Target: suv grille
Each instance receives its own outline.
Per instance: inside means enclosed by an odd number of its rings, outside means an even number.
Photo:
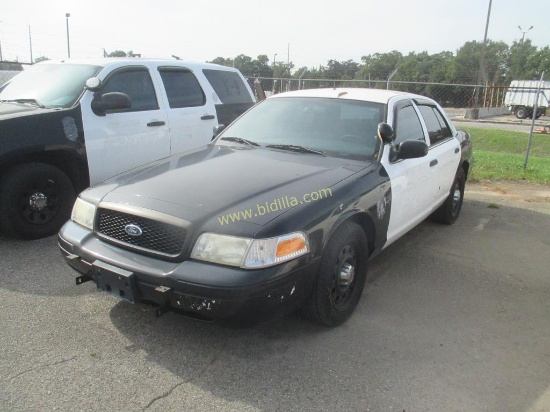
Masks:
[[[181,253],[187,232],[186,229],[166,223],[113,210],[98,208],[97,232],[104,237],[153,252],[174,256]],[[138,236],[130,236],[125,229],[129,225],[133,225],[137,226],[141,229],[142,234]]]

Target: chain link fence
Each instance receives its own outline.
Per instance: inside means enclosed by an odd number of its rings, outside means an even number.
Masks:
[[[258,78],[249,78],[249,80],[254,90],[258,91],[258,81],[262,86],[263,90],[267,96],[287,91],[317,88],[340,88],[347,87],[383,89],[388,89],[419,94],[432,98],[445,108],[498,108],[514,110],[506,100],[507,92],[536,93],[537,87],[525,87],[519,88],[506,85],[477,85],[407,81],[355,80],[309,79],[275,78]],[[540,92],[542,105],[547,107],[550,94],[550,83],[548,86],[542,88]],[[261,100],[261,95],[257,93],[257,97]]]

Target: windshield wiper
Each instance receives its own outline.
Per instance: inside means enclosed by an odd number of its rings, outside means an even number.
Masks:
[[[23,104],[28,104],[41,108],[45,108],[45,106],[41,104],[38,100],[34,99],[12,99],[8,100],[0,100],[3,102],[13,102]]]
[[[239,143],[254,146],[261,146],[257,143],[243,138],[237,137],[223,137],[219,140],[224,140]]]
[[[312,149],[297,145],[283,144],[270,144],[265,146],[265,147],[291,151],[295,152],[304,153],[318,154],[317,155],[327,156],[326,153]]]

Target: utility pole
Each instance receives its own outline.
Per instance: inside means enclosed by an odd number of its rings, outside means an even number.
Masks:
[[[492,5],[492,0],[489,0],[489,4],[488,9],[485,29],[483,42],[480,55],[480,67],[478,75],[478,84],[476,88],[475,97],[475,106],[478,106],[479,94],[480,90],[479,89],[482,82],[487,79],[485,58],[486,46],[487,41],[489,24]]]
[[[0,40],[0,62],[3,61],[2,53],[1,42],[1,38]],[[3,22],[1,21],[0,21],[1,24]]]
[[[69,31],[69,21],[70,13],[66,13],[66,26],[67,42],[67,46],[68,58],[70,58],[70,48]]]
[[[32,51],[32,43],[31,32],[31,28],[29,24],[28,28],[29,32],[29,38],[30,56],[30,61],[32,65],[34,63]]]

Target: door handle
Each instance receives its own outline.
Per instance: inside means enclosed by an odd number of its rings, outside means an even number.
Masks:
[[[203,115],[201,118],[201,120],[210,120],[215,118],[215,116],[213,115]]]
[[[438,160],[436,159],[435,159],[431,161],[429,165],[430,165],[430,167],[436,166],[438,164]]]
[[[164,121],[153,121],[146,124],[148,125],[146,126],[150,127],[154,127],[166,125]]]

